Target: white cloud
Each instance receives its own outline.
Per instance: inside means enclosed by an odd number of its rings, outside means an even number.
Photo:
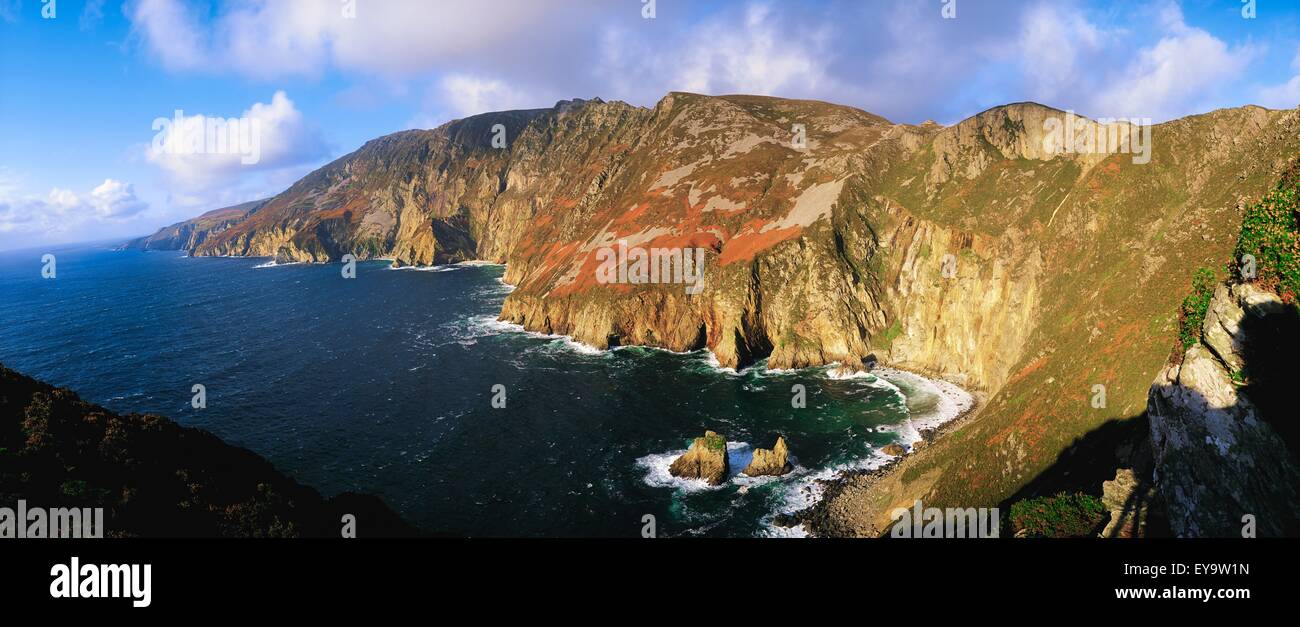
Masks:
[[[451,74],[441,80],[436,91],[435,98],[447,108],[448,112],[457,117],[464,117],[485,112],[526,108],[538,105],[528,95],[499,80],[464,74]]]
[[[1288,109],[1300,106],[1300,48],[1298,48],[1295,56],[1291,63],[1291,69],[1298,73],[1288,81],[1279,85],[1265,86],[1258,91],[1258,104],[1267,107],[1283,109]]]
[[[215,188],[237,187],[242,179],[252,174],[272,172],[314,163],[328,154],[327,146],[317,129],[306,123],[302,114],[283,91],[276,91],[268,103],[254,103],[237,118],[225,118],[201,114],[173,116],[155,120],[155,140],[144,150],[145,159],[163,172],[165,185],[185,198],[201,199]]]
[[[499,57],[500,53],[520,50],[520,45],[539,37],[561,34],[562,28],[549,28],[568,16],[572,28],[583,13],[608,11],[610,3],[588,0],[559,4],[529,0],[502,0],[495,2],[453,2],[431,3],[426,0],[389,0],[357,3],[355,18],[344,17],[341,4],[334,0],[243,0],[224,7],[210,24],[205,24],[179,0],[140,0],[128,14],[136,32],[169,69],[233,71],[260,78],[319,74],[331,64],[344,69],[389,75],[407,75],[444,68],[454,62],[472,62],[475,57]]]
[[[1140,116],[1163,120],[1199,112],[1203,99],[1213,97],[1215,90],[1238,79],[1254,54],[1254,50],[1248,47],[1230,48],[1226,43],[1203,30],[1186,25],[1176,5],[1170,5],[1161,13],[1167,33],[1153,46],[1141,49],[1134,60],[1099,94],[1094,103],[1098,115],[1117,117]]]
[[[765,95],[777,95],[790,91],[815,91],[819,83],[826,80],[822,61],[831,53],[826,49],[823,30],[788,29],[781,15],[774,12],[769,4],[757,3],[747,6],[737,22],[729,20],[707,23],[700,29],[691,46],[677,50],[677,57],[671,64],[680,68],[671,80],[681,89],[706,93],[726,93],[741,92]]]
[[[639,3],[591,0],[440,2],[397,0],[358,2],[356,17],[348,20],[333,0],[236,0],[202,16],[177,0],[137,0],[128,14],[144,47],[168,69],[235,74],[261,80],[342,72],[366,83],[429,85],[416,117],[423,126],[492,109],[543,107],[566,98],[599,96],[648,106],[673,89],[715,93],[753,93],[828,100],[853,105],[902,121],[963,117],[993,104],[1029,99],[1095,116],[1177,117],[1219,106],[1240,105],[1241,76],[1256,52],[1250,45],[1233,45],[1187,23],[1177,2],[1110,10],[1076,0],[990,0],[961,4],[957,20],[943,20],[938,2],[834,0],[816,4],[762,0],[722,3],[706,8],[684,2],[659,0],[657,20],[641,20]],[[1292,87],[1282,84],[1269,93],[1276,99],[1290,98]]]
[[[90,224],[100,224],[126,221],[139,215],[148,209],[148,204],[136,197],[133,185],[109,178],[86,193],[80,194],[68,189],[54,188],[46,196],[18,196],[14,194],[16,187],[11,184],[0,185],[0,233],[23,232],[42,235],[76,230]]]
[[[1249,45],[1232,46],[1204,30],[1187,25],[1179,5],[1171,1],[1150,7],[1135,7],[1119,25],[1094,22],[1077,6],[1067,3],[1041,1],[1029,7],[1021,17],[1018,47],[1015,53],[1028,97],[1047,104],[1072,109],[1093,117],[1139,117],[1162,121],[1204,111],[1219,106],[1247,104],[1233,101],[1231,87],[1239,80],[1258,51]],[[1133,32],[1130,25],[1145,24],[1144,32]],[[1154,41],[1148,45],[1134,45],[1145,40]]]
[[[199,69],[205,65],[206,34],[199,24],[197,15],[185,4],[174,0],[138,0],[128,14],[133,24],[134,31],[141,37],[153,56],[167,68],[173,70]]]
[[[1031,6],[1022,18],[1022,29],[1018,41],[1019,53],[1030,61],[1023,66],[1030,98],[1049,103],[1056,100],[1079,80],[1080,72],[1090,70],[1079,66],[1081,56],[1095,56],[1106,36],[1078,11],[1064,5],[1040,3]]]

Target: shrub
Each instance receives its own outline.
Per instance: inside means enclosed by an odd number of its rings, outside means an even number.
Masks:
[[[1188,348],[1200,340],[1203,324],[1215,287],[1217,280],[1212,269],[1201,267],[1194,272],[1192,283],[1192,292],[1182,302],[1180,313],[1180,325],[1179,336],[1184,349]]]
[[[62,483],[61,488],[61,493],[65,496],[80,499],[87,497],[89,492],[89,487],[87,482],[83,480],[69,480]]]
[[[1105,507],[1097,497],[1082,493],[1068,494],[1063,492],[1053,496],[1047,496],[1018,501],[1011,506],[1011,521],[1014,534],[1032,537],[1085,537],[1094,535],[1108,518]]]
[[[1285,302],[1295,304],[1300,293],[1300,207],[1296,204],[1300,196],[1300,174],[1293,172],[1283,178],[1277,187],[1258,202],[1248,207],[1244,216],[1240,236],[1234,254],[1234,264],[1240,264],[1247,253],[1255,258],[1256,272],[1255,281],[1279,294]],[[1233,268],[1234,275],[1240,276],[1240,268]]]

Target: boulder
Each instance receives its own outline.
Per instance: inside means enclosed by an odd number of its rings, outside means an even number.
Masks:
[[[695,438],[687,452],[673,461],[670,467],[670,474],[676,477],[691,479],[703,479],[711,485],[719,485],[726,481],[729,471],[725,438],[712,431],[706,431],[703,437]]]
[[[901,456],[906,454],[906,450],[900,444],[892,443],[885,446],[882,450],[885,454],[893,456]]]
[[[751,463],[744,469],[743,473],[749,476],[778,476],[783,475],[791,471],[793,467],[788,461],[788,449],[784,438],[779,436],[772,450],[759,448],[755,449]]]

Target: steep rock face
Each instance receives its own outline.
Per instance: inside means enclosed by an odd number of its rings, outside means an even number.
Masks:
[[[691,479],[701,479],[712,485],[719,485],[726,481],[729,471],[729,462],[727,457],[726,442],[724,438],[712,431],[706,431],[703,437],[695,438],[686,453],[674,460],[670,466],[670,475],[677,477]]]
[[[594,101],[561,103],[552,109],[484,114],[425,131],[409,131],[382,138],[308,176],[233,226],[195,246],[193,254],[279,255],[291,259],[329,261],[347,253],[412,265],[475,258],[508,263],[505,280],[516,285],[500,316],[536,331],[567,334],[596,347],[636,343],[678,350],[709,348],[723,366],[740,366],[765,357],[772,368],[841,364],[858,369],[873,355],[886,363],[948,377],[988,393],[979,421],[907,458],[914,482],[880,481],[881,517],[897,504],[992,505],[1031,480],[1076,440],[1107,421],[1141,413],[1151,378],[1164,362],[1176,327],[1171,317],[1195,267],[1226,258],[1245,203],[1271,186],[1282,167],[1300,148],[1297,113],[1244,106],[1155,125],[1149,163],[1136,163],[1133,154],[1058,154],[1048,121],[1094,130],[1097,124],[1030,102],[994,108],[953,126],[896,124],[857,109],[810,101],[672,93],[651,109]],[[705,266],[699,283],[601,281],[601,255],[622,246],[632,249],[703,249]],[[1098,410],[1088,402],[1094,385],[1105,386],[1108,404]],[[505,148],[491,144],[503,126]]]
[[[1284,316],[1289,308],[1276,296],[1245,283],[1230,287],[1219,285],[1213,297],[1204,326],[1204,341],[1188,347],[1180,363],[1169,363],[1151,385],[1148,407],[1157,481],[1166,503],[1172,531],[1181,536],[1241,537],[1246,514],[1254,517],[1258,536],[1294,535],[1300,528],[1300,470],[1282,438],[1272,429],[1247,391],[1234,381],[1248,364],[1252,343],[1276,342],[1275,336],[1253,336],[1246,330],[1270,317]]]
[[[742,472],[749,476],[779,476],[790,472],[794,468],[788,461],[788,447],[783,437],[778,437],[773,449],[755,449],[750,463]]]

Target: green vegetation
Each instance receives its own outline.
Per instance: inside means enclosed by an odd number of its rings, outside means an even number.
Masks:
[[[61,493],[66,496],[76,498],[83,498],[87,496],[89,491],[87,482],[83,480],[69,480],[62,483],[61,488]]]
[[[1011,507],[1011,521],[1013,533],[1026,535],[1030,537],[1087,537],[1095,534],[1108,517],[1104,506],[1099,498],[1083,493],[1068,494],[1063,492],[1054,496],[1029,499],[1016,502]]]
[[[716,434],[712,434],[705,437],[705,443],[708,449],[715,451],[720,451],[725,450],[725,438]]]
[[[1240,237],[1234,255],[1234,263],[1243,264],[1244,255],[1252,255],[1255,261],[1255,281],[1279,294],[1285,302],[1295,304],[1300,293],[1300,208],[1297,204],[1297,198],[1300,194],[1300,173],[1293,171],[1291,176],[1285,177],[1277,187],[1258,202],[1248,208],[1243,219]],[[1239,276],[1242,270],[1240,266],[1231,270]]]
[[[1218,279],[1210,268],[1201,267],[1194,272],[1192,283],[1192,293],[1185,297],[1181,306],[1179,337],[1183,347],[1188,348],[1199,341],[1206,313]]]
[[[901,320],[895,319],[891,325],[886,330],[882,332],[881,337],[882,347],[887,350],[891,348],[894,340],[901,335],[902,331]]]

